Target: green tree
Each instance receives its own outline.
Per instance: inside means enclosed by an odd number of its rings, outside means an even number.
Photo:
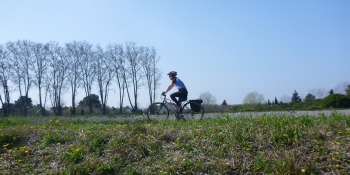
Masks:
[[[89,101],[90,99],[90,103],[93,108],[99,108],[101,107],[101,103],[99,99],[99,96],[95,94],[92,94],[88,97],[84,97],[84,99],[83,100],[79,102],[78,106],[81,107],[89,107]]]
[[[276,97],[275,98],[275,102],[274,102],[277,106],[278,102],[278,101]]]
[[[223,106],[227,106],[227,104],[226,100],[224,100],[221,105]]]
[[[309,93],[308,93],[304,99],[304,102],[314,102],[315,100],[315,96]]]
[[[347,88],[345,90],[347,96],[350,96],[350,85],[347,85]]]
[[[32,100],[31,98],[25,96],[21,96],[18,100],[15,101],[14,106],[14,110],[18,112],[22,115],[26,115],[29,108],[33,107]],[[24,103],[26,104],[23,104]]]
[[[291,101],[294,103],[302,102],[301,101],[301,99],[299,95],[295,89],[294,92],[292,95]]]
[[[268,106],[271,106],[271,103],[269,99],[268,98],[268,103],[267,101]]]
[[[332,88],[329,92],[330,95],[334,94],[333,90]]]

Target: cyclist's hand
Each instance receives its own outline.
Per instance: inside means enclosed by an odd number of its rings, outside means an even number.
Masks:
[[[167,93],[164,91],[163,90],[162,95],[165,95]]]

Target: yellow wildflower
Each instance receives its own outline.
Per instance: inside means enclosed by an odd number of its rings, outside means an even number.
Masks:
[[[302,173],[305,173],[306,171],[303,167],[301,170]]]

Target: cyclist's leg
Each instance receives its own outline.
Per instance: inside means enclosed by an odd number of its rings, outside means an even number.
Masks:
[[[182,99],[179,101],[183,102],[181,101],[186,101],[187,99],[188,93],[187,89],[181,89],[180,92],[181,90],[182,94],[180,98]]]
[[[178,100],[175,98],[178,97],[180,98],[182,95],[183,94],[179,91],[177,92],[176,92],[170,95],[171,99],[179,106],[180,106],[180,104]]]
[[[170,95],[171,99],[179,106],[181,106],[180,102],[186,100],[187,98],[188,93],[186,89],[180,89],[179,91],[174,93]],[[176,97],[179,97],[179,100],[176,99]]]

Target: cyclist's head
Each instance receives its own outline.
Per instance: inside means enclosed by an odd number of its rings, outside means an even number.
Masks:
[[[177,72],[176,71],[172,71],[167,74],[167,75],[171,76],[175,78],[177,76]]]

